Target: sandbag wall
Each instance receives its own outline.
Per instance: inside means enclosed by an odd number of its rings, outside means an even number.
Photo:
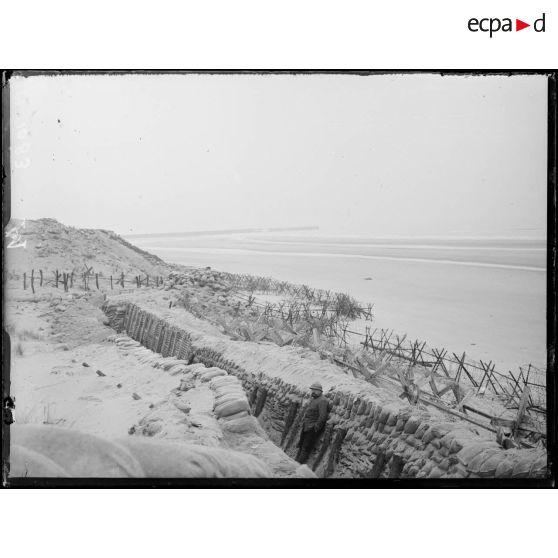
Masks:
[[[476,478],[545,477],[547,473],[547,457],[545,450],[504,450],[493,440],[482,438],[472,425],[461,422],[441,422],[426,411],[402,403],[386,403],[373,395],[357,395],[340,391],[331,391],[325,394],[332,404],[328,422],[307,463],[321,477],[380,478]],[[126,333],[147,347],[161,354],[220,368],[237,377],[248,394],[252,414],[257,417],[272,441],[292,457],[296,456],[307,390],[260,371],[245,370],[210,347],[195,347],[187,332],[130,303],[116,303],[109,300],[102,306],[113,328]]]

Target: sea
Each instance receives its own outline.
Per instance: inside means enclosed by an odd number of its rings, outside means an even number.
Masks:
[[[361,236],[329,236],[313,231],[298,232],[260,232],[131,236],[126,238],[136,245],[170,262],[231,272],[266,276],[323,289],[347,293],[363,303],[373,304],[374,319],[372,327],[388,329],[413,340],[425,341],[428,346],[466,355],[468,359],[495,363],[498,371],[516,370],[520,366],[529,364],[546,369],[546,240],[530,238],[369,238]]]

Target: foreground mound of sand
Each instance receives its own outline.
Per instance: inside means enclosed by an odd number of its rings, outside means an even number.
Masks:
[[[50,477],[105,478],[145,477],[154,478],[267,478],[273,476],[265,464],[255,457],[228,450],[185,444],[180,444],[133,437],[112,441],[85,433],[49,426],[14,424],[11,429],[10,477]]]

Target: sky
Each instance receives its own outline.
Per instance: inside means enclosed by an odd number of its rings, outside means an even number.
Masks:
[[[545,76],[445,76],[422,74],[372,76],[300,75],[159,75],[20,77],[11,79],[12,217],[34,219],[48,216],[71,226],[110,229],[122,234],[194,231],[242,228],[316,226],[325,234],[376,236],[546,236],[547,84]]]

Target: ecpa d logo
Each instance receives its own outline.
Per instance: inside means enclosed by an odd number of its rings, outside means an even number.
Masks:
[[[532,25],[516,18],[515,21],[515,29],[512,22],[513,18],[480,18],[482,19],[472,18],[468,20],[468,29],[472,32],[488,32],[491,39],[493,34],[499,32],[507,32],[520,31],[529,27]],[[535,32],[545,32],[545,12],[542,16],[534,21],[532,27]]]

